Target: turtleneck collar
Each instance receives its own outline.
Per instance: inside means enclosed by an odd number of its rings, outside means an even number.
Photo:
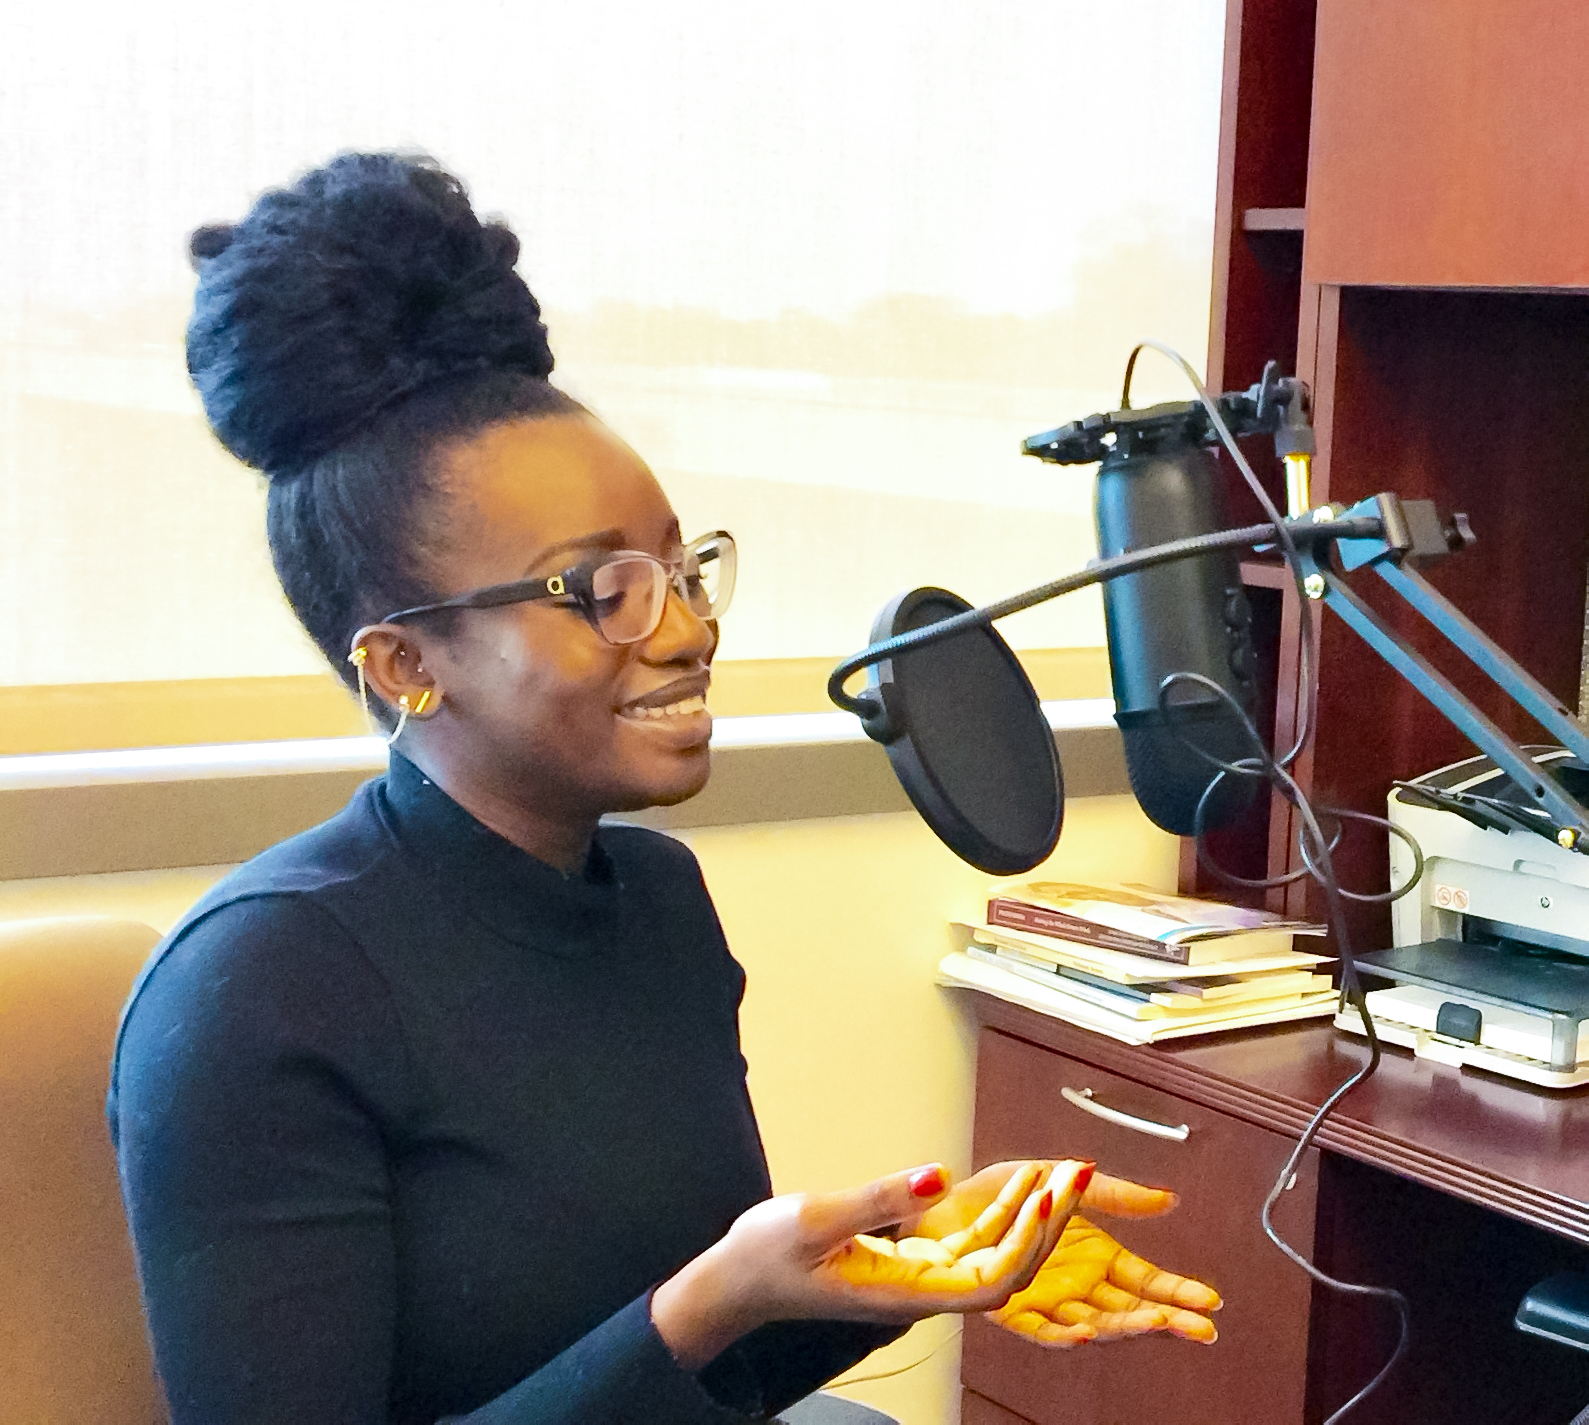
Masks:
[[[598,828],[584,868],[569,874],[530,855],[480,822],[410,761],[394,750],[377,796],[383,820],[399,846],[467,914],[509,940],[568,958],[589,950],[591,932],[618,913],[623,888]]]

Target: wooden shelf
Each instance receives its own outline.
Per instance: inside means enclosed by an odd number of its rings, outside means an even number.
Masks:
[[[1311,216],[1305,274],[1309,282],[1342,286],[1581,289],[1589,285],[1589,247],[1581,240],[1589,206],[1584,160],[1589,104],[1582,63],[1589,50],[1589,8],[1580,0],[1531,0],[1526,4],[1476,0],[1334,0],[1318,7],[1306,194]]]
[[[1243,584],[1249,587],[1282,590],[1293,587],[1293,578],[1287,566],[1279,560],[1250,559],[1241,561],[1240,567]]]
[[[1299,207],[1279,208],[1247,208],[1242,215],[1242,230],[1249,233],[1295,233],[1299,235],[1304,232],[1306,209]]]
[[[1435,13],[1421,0],[1243,0],[1228,7],[1208,376],[1222,391],[1252,384],[1270,359],[1311,386],[1316,441],[1311,498],[1345,504],[1383,489],[1470,514],[1480,546],[1430,572],[1440,590],[1566,704],[1576,703],[1585,679],[1585,576],[1589,561],[1589,484],[1581,478],[1589,435],[1589,370],[1580,359],[1589,335],[1589,249],[1576,240],[1589,206],[1580,149],[1589,130],[1589,103],[1570,66],[1589,37],[1589,9],[1579,0],[1541,0],[1523,8],[1454,0]],[[1314,741],[1295,767],[1300,784],[1326,804],[1382,812],[1391,780],[1419,775],[1470,753],[1469,745],[1350,632],[1284,593],[1288,580],[1273,560],[1244,561],[1262,689],[1261,730],[1287,748],[1311,703]],[[1357,585],[1368,601],[1507,733],[1526,744],[1540,731],[1370,579]],[[1291,871],[1296,842],[1293,808],[1277,799],[1220,835],[1220,864],[1253,880]],[[1334,861],[1342,882],[1361,892],[1385,889],[1388,869],[1383,835],[1349,834]],[[1358,943],[1389,943],[1388,910],[1354,902],[1347,917]],[[1318,664],[1305,688],[1299,662],[1304,617],[1318,621]],[[1282,897],[1291,914],[1320,912],[1312,887],[1299,880]],[[1187,850],[1181,859],[1183,889],[1216,890]],[[1228,464],[1228,505],[1240,520],[1253,503]],[[1279,462],[1254,465],[1272,495],[1280,499]]]

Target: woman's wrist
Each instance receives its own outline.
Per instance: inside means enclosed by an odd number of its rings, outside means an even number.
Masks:
[[[685,1265],[680,1271],[657,1287],[651,1299],[651,1322],[677,1362],[685,1370],[698,1371],[742,1337],[764,1322],[724,1257],[721,1242]]]

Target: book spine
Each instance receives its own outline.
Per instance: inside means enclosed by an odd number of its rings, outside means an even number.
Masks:
[[[972,945],[967,952],[972,958],[991,964],[1027,980],[1044,985],[1062,997],[1071,996],[1100,1010],[1130,1021],[1156,1020],[1168,1016],[1168,1011],[1142,1001],[1116,995],[1108,990],[1096,989],[1082,982],[1067,979],[1049,970],[1007,955],[1003,950],[979,952],[979,947]]]
[[[1187,946],[1169,944],[1133,935],[1042,907],[1004,897],[995,897],[988,901],[987,918],[989,926],[1000,926],[1077,943],[1097,946],[1177,965],[1190,965],[1190,955]]]

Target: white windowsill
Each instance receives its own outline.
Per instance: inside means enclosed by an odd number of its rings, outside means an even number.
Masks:
[[[387,745],[381,737],[354,737],[8,756],[0,757],[0,791],[325,773],[378,773],[386,764]],[[837,710],[830,712],[718,718],[713,727],[713,749],[721,751],[865,742],[865,733],[856,717]],[[1114,704],[1111,699],[1053,700],[1041,705],[1050,725],[1056,732],[1111,728]]]
[[[388,753],[383,738],[361,737],[0,757],[0,882],[238,862],[337,813],[360,783],[383,771]],[[883,748],[871,742],[851,714],[836,712],[718,719],[714,731],[713,777],[702,793],[678,805],[627,815],[623,818],[670,831],[912,811]],[[1067,797],[1114,795],[1129,790],[1122,745],[1112,719],[1112,700],[1055,701],[1043,705],[1062,761]]]

